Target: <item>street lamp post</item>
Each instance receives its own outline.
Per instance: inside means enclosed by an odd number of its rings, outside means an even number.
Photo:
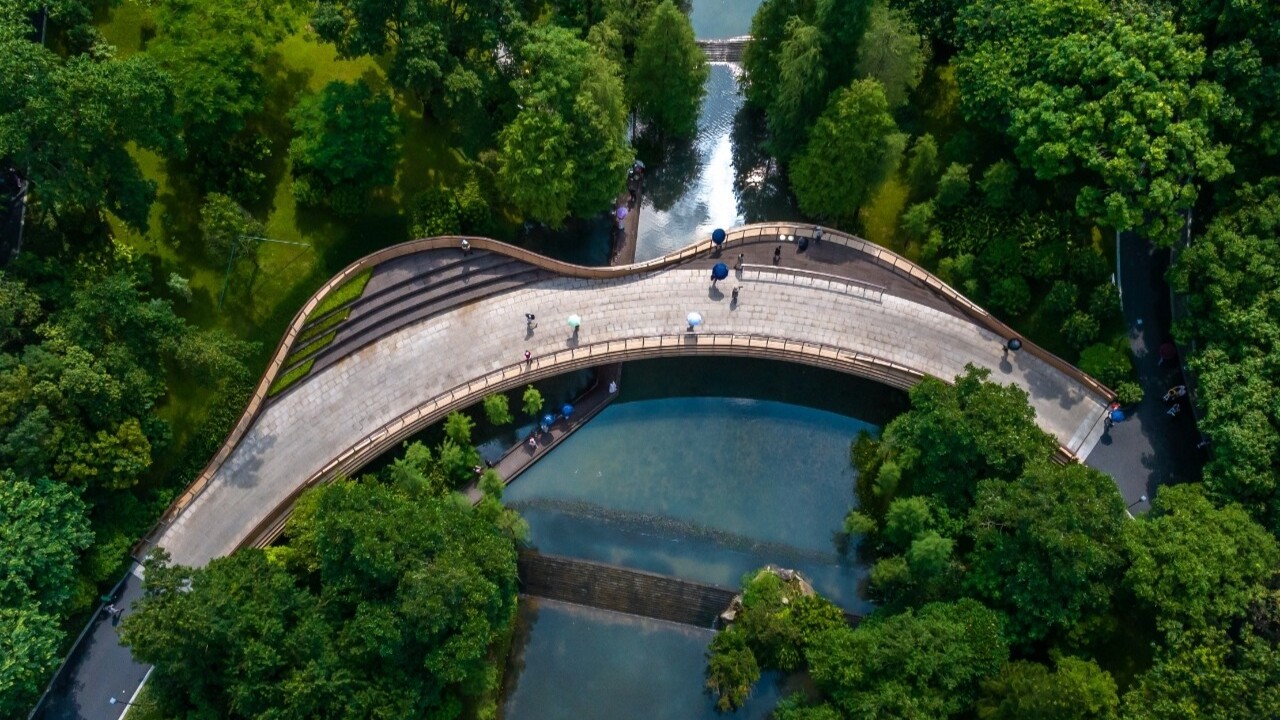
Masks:
[[[1127,509],[1131,509],[1138,504],[1142,503],[1147,502],[1148,496],[1144,494],[1139,497],[1139,499],[1128,505]]]

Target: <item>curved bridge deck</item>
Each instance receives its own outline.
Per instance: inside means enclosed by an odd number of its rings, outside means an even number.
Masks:
[[[758,225],[734,229],[718,258],[707,240],[660,259],[623,267],[585,268],[564,264],[494,241],[472,237],[472,253],[464,257],[455,238],[434,238],[389,248],[344,269],[307,303],[284,338],[243,419],[205,471],[170,510],[147,542],[166,547],[176,563],[201,565],[242,545],[265,543],[304,488],[356,469],[424,426],[487,395],[571,370],[638,358],[698,354],[753,356],[812,364],[865,376],[898,387],[909,387],[926,374],[950,380],[969,363],[992,370],[994,379],[1027,389],[1041,427],[1057,437],[1065,457],[1084,457],[1099,439],[1110,390],[1029,342],[1022,352],[1002,357],[1003,341],[1013,332],[916,265],[859,239],[833,232],[803,253],[778,235],[808,236],[812,226]],[[266,392],[318,302],[347,278],[373,267],[373,278],[309,376],[268,403]],[[715,262],[735,265],[740,252],[747,266],[713,287],[708,273]],[[686,332],[686,314],[699,311],[706,323],[694,333]],[[563,322],[570,313],[582,316],[582,329],[572,334]],[[536,313],[540,327],[527,333],[524,313]],[[729,298],[735,285],[742,288],[737,304]],[[386,298],[396,309],[368,301]],[[783,248],[779,265],[772,261],[777,247]],[[446,263],[453,275],[436,276]],[[418,288],[392,295],[390,288]]]

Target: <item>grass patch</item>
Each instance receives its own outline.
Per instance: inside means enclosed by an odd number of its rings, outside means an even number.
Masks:
[[[308,375],[314,364],[314,360],[309,360],[293,368],[278,377],[272,384],[268,391],[268,397],[273,397],[287,389],[295,383]]]
[[[308,316],[308,321],[316,319],[353,301],[361,296],[372,274],[372,268],[368,268],[357,275],[349,279],[329,293]]]
[[[305,359],[313,356],[318,352],[332,343],[336,335],[336,330],[330,332],[316,340],[307,344],[299,349],[289,354],[284,361],[285,366],[291,365]]]
[[[171,720],[168,716],[160,712],[158,708],[158,702],[155,696],[152,683],[148,682],[142,686],[137,695],[130,700],[131,704],[128,709],[128,720]]]
[[[335,327],[349,317],[351,311],[349,307],[338,312],[334,313],[307,327],[300,333],[296,340],[299,343],[304,342],[325,332]]]

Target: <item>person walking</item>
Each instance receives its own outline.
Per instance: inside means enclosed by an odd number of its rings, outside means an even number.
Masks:
[[[745,253],[740,252],[737,257],[737,261],[735,265],[735,270],[741,270],[743,267],[745,259]]]
[[[526,326],[528,331],[534,330],[537,326],[535,319],[535,315],[531,313],[525,313],[526,322]]]
[[[775,248],[773,256],[773,264],[777,266],[780,262],[782,249],[780,245]]]
[[[741,286],[737,286],[732,290],[731,297],[731,304],[736,305],[738,301],[740,292]]]
[[[460,245],[461,249],[464,255],[469,255],[471,250],[471,245],[468,239],[462,238]]]
[[[815,246],[821,243],[823,235],[823,229],[819,226],[815,226],[813,237]]]
[[[524,350],[524,359],[527,367],[531,367],[531,352],[528,350]]]

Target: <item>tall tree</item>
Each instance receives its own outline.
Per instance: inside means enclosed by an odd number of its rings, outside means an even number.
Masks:
[[[27,27],[0,16],[0,157],[28,171],[33,216],[47,225],[81,229],[85,218],[92,220],[107,210],[135,229],[145,231],[156,190],[155,182],[145,179],[128,148],[129,144],[170,155],[178,150],[173,91],[169,80],[149,57],[140,54],[121,60],[106,56],[74,55],[65,59],[26,38]]]
[[[895,133],[896,127],[879,82],[863,79],[834,95],[812,132],[808,144],[791,169],[791,179],[801,209],[808,214],[847,222],[853,220],[871,188],[894,169],[893,164],[903,148],[906,138]]]
[[[1170,21],[1135,13],[1130,17],[1098,11],[1096,3],[1082,3],[1068,13],[1060,13],[1061,0],[1013,3],[1009,0],[985,0],[966,11],[967,43],[959,58],[958,75],[965,116],[1007,133],[1015,141],[1017,158],[1041,180],[1064,179],[1076,184],[1075,205],[1079,214],[1115,228],[1134,228],[1167,245],[1178,237],[1186,211],[1194,205],[1200,183],[1216,181],[1232,171],[1226,148],[1210,133],[1215,117],[1225,108],[1222,87],[1202,79],[1206,55],[1198,37],[1180,32]]]
[[[1276,540],[1247,516],[1238,506],[1215,507],[1198,484],[1163,487],[1153,502],[1152,511],[1128,527],[1127,539],[1131,561],[1124,581],[1141,602],[1153,610],[1157,625],[1168,632],[1222,628],[1245,615],[1251,602],[1265,593],[1263,583],[1275,576],[1280,553]]]
[[[467,700],[494,689],[496,674],[490,661],[490,649],[512,620],[515,600],[515,552],[512,540],[481,513],[448,497],[410,496],[382,485],[341,481],[305,494],[286,529],[291,542],[270,559],[263,551],[248,549],[199,569],[168,567],[162,560],[148,561],[145,595],[124,625],[124,639],[141,659],[155,663],[161,706],[168,713],[236,718],[268,715],[285,718],[457,718]]]
[[[980,600],[1007,613],[1006,636],[1014,643],[1030,646],[1050,638],[1069,640],[1080,646],[1095,638],[1110,610],[1113,590],[1119,584],[1124,562],[1123,530],[1128,521],[1123,502],[1111,477],[1082,465],[1059,466],[1041,462],[1028,468],[1016,481],[983,480],[978,483],[976,498],[968,519],[973,542],[965,582]]]
[[[239,165],[254,161],[248,153],[253,144],[252,132],[246,132],[251,116],[262,111],[266,95],[265,65],[275,43],[282,37],[283,20],[274,15],[276,4],[265,2],[240,2],[236,0],[166,0],[156,6],[157,35],[146,50],[173,79],[177,99],[175,113],[181,121],[183,138],[198,176],[204,178],[207,190],[230,191]]]
[[[523,51],[521,80],[516,83],[523,108],[501,134],[499,180],[509,199],[532,219],[559,227],[570,215],[585,216],[605,209],[625,184],[625,174],[633,156],[625,136],[627,113],[617,67],[566,28],[545,27],[534,30]]]
[[[975,601],[967,599],[952,603],[932,603],[920,609],[864,623],[856,629],[841,628],[829,631],[806,651],[814,681],[848,717],[891,717],[918,720],[947,717],[968,708],[976,696],[980,680],[997,674],[1008,658],[1008,648],[1000,634],[1000,616]]]
[[[379,57],[392,52],[389,76],[394,84],[417,94],[426,108],[439,115],[454,109],[477,109],[477,100],[492,91],[501,78],[498,49],[518,47],[524,26],[519,10],[511,0],[486,0],[466,3],[431,0],[319,0],[312,16],[312,25],[323,40],[335,43],[342,57],[368,55]]]
[[[59,650],[64,634],[58,626],[57,617],[32,605],[9,607],[0,605],[0,668],[0,715],[16,718],[26,717],[39,697],[41,691],[60,662]]]
[[[699,111],[709,73],[705,53],[697,46],[689,17],[670,0],[666,0],[652,11],[646,28],[638,42],[633,66],[627,80],[627,89],[640,120],[663,136],[678,138],[689,137],[696,132]]]
[[[786,27],[786,37],[780,48],[779,69],[776,94],[767,109],[767,117],[770,134],[769,147],[780,160],[787,162],[804,146],[811,127],[828,103],[829,87],[827,80],[828,67],[824,61],[823,35],[819,28],[798,18],[791,18]]]
[[[365,193],[374,186],[388,185],[394,181],[400,125],[390,99],[385,93],[375,93],[362,79],[349,83],[338,81],[329,83],[319,93],[303,97],[289,115],[297,134],[289,145],[289,154],[294,163],[296,176],[303,176],[326,194],[342,187]]]
[[[883,85],[889,107],[896,108],[906,103],[909,93],[917,87],[922,79],[926,63],[927,47],[909,17],[902,11],[878,4],[871,8],[867,29],[858,47],[856,68],[859,75],[877,80]]]
[[[1111,720],[1117,717],[1118,702],[1116,681],[1093,661],[1072,657],[1063,657],[1056,660],[1054,670],[1038,663],[1020,660],[1007,664],[999,675],[982,682],[982,696],[977,703],[977,716],[983,720]]]
[[[0,558],[0,607],[36,606],[49,613],[62,612],[70,598],[75,582],[78,556],[94,539],[86,521],[84,504],[71,488],[42,478],[32,481],[18,476],[9,469],[0,472],[0,543],[6,550]]]
[[[1237,718],[1273,718],[1280,707],[1280,651],[1273,642],[1257,636],[1245,627],[1234,641],[1225,631],[1194,632],[1178,636],[1170,646],[1159,653],[1153,666],[1138,677],[1134,685],[1124,697],[1124,718],[1134,720],[1233,720]]]

